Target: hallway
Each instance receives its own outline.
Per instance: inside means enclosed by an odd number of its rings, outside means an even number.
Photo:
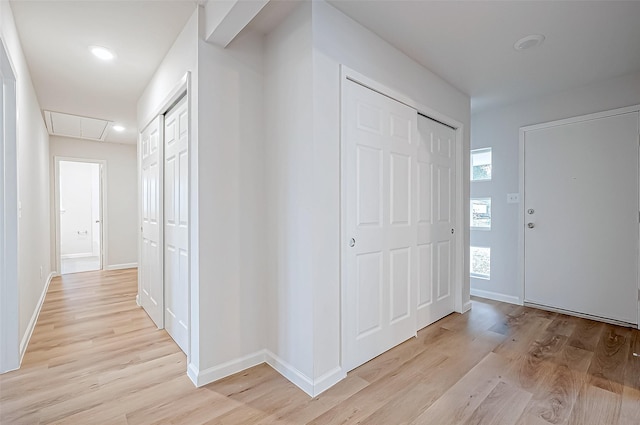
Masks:
[[[100,425],[149,424],[356,424],[495,424],[514,425],[579,424],[636,425],[640,412],[640,359],[632,354],[640,350],[640,331],[477,298],[470,313],[463,315],[453,314],[419,332],[418,336],[352,371],[347,378],[313,400],[265,364],[198,389],[187,378],[185,356],[164,331],[158,331],[142,309],[136,305],[137,271],[131,269],[68,275],[53,280],[21,369],[0,376],[0,423],[4,425],[64,423]]]

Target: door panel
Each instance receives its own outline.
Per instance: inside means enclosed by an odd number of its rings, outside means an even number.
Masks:
[[[415,284],[417,272],[416,251],[416,204],[415,187],[417,131],[416,126],[416,111],[400,103],[383,96],[355,83],[347,82],[345,121],[346,151],[346,225],[348,237],[353,239],[356,245],[346,248],[345,337],[345,367],[350,370],[416,334],[415,309]]]
[[[419,269],[417,320],[418,330],[438,320],[454,311],[453,275],[454,265],[454,236],[451,231],[454,227],[455,195],[453,182],[455,174],[455,130],[419,114],[418,119],[419,143],[417,155],[418,177],[417,183],[419,196],[418,207],[418,225]]]
[[[526,131],[524,140],[525,158],[525,221],[535,227],[525,229],[525,301],[555,308],[637,324],[638,245],[638,112],[609,117]]]
[[[411,315],[411,307],[410,303],[411,299],[411,279],[410,272],[412,267],[411,262],[411,253],[410,248],[401,248],[390,251],[390,318],[392,324],[400,320],[407,318]]]
[[[357,265],[357,282],[356,305],[368,306],[365,308],[358,309],[358,316],[356,332],[356,338],[361,338],[374,331],[379,331],[382,327],[382,313],[383,281],[382,272],[383,268],[381,252],[374,252],[360,255],[356,257]]]
[[[164,328],[163,314],[164,304],[162,246],[162,217],[162,194],[160,190],[162,186],[162,175],[160,171],[160,162],[163,156],[161,143],[163,127],[163,117],[159,116],[141,133],[141,186],[142,206],[141,217],[142,221],[141,242],[141,266],[139,270],[141,305],[159,328]]]
[[[188,105],[185,97],[173,109],[166,114],[164,150],[165,155],[164,178],[164,205],[165,219],[164,223],[165,287],[165,308],[164,312],[165,328],[184,352],[188,353],[188,296],[189,292],[188,281],[188,121]]]

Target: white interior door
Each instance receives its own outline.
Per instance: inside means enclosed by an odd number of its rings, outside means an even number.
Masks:
[[[162,133],[164,128],[163,121],[163,116],[157,116],[142,133],[140,146],[141,152],[141,221],[141,266],[139,270],[141,305],[159,328],[164,328],[163,315],[164,305],[162,236],[162,194],[161,190],[163,186],[161,169],[163,154]]]
[[[455,174],[455,130],[419,114],[418,119],[419,142],[417,165],[418,217],[418,234],[417,259],[418,263],[417,296],[417,322],[420,329],[438,320],[454,311],[454,293],[453,286],[454,264],[454,252]]]
[[[348,80],[345,86],[344,132],[345,136],[346,220],[346,283],[344,311],[345,329],[345,368],[349,371],[416,334],[416,306],[415,295],[417,271],[416,172],[418,138],[416,110]]]
[[[525,243],[525,301],[541,305],[628,323],[637,323],[638,307],[638,147],[638,113],[627,113],[608,117],[525,131],[524,137]]]
[[[188,200],[188,128],[189,124],[188,105],[185,97],[170,111],[166,115],[164,137],[164,238],[165,302],[164,317],[166,330],[186,354],[188,347],[188,283],[189,279],[188,270],[189,255],[188,246],[188,217],[189,213]]]

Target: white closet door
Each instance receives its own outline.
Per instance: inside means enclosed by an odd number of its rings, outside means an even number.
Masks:
[[[189,213],[188,174],[188,136],[189,118],[187,101],[184,97],[175,107],[166,114],[164,152],[165,159],[164,172],[164,251],[165,308],[164,312],[165,328],[184,352],[188,353],[188,297],[189,291],[188,284],[189,280],[188,269],[189,258],[188,243],[188,217]]]
[[[619,115],[525,131],[524,137],[525,161],[525,301],[541,305],[628,323],[637,323],[638,305],[638,112]]]
[[[417,212],[418,234],[417,259],[418,263],[417,296],[417,314],[418,330],[438,320],[454,311],[454,290],[453,286],[454,264],[454,242],[455,186],[455,130],[429,118],[419,115],[418,120],[419,142],[417,165],[418,214]]]
[[[141,265],[139,272],[141,305],[159,328],[164,327],[163,320],[163,289],[162,232],[162,183],[161,162],[163,157],[162,148],[163,117],[159,116],[142,132],[140,144],[141,156],[141,217],[142,221],[141,242]]]
[[[345,353],[344,366],[350,370],[404,341],[416,335],[416,307],[415,294],[417,271],[416,252],[417,242],[416,207],[416,162],[418,138],[417,125],[417,112],[409,107],[348,80],[345,84],[345,96],[344,128],[346,141],[345,177],[346,181],[345,205],[347,238],[344,242],[346,251],[345,332]]]

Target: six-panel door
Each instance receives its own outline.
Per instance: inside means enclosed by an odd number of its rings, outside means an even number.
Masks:
[[[183,98],[177,105],[166,114],[164,139],[164,261],[165,309],[164,313],[165,327],[168,332],[186,354],[188,350],[188,296],[189,292],[188,283],[189,279],[188,270],[189,261],[188,238],[189,209],[188,204],[188,174],[189,169],[188,146],[188,131],[189,125],[187,100]]]
[[[435,305],[440,302],[447,314],[454,310],[451,283],[453,264],[453,240],[450,232],[454,208],[452,195],[453,185],[454,131],[435,122],[422,124],[424,136],[419,135],[417,110],[353,82],[345,81],[344,120],[345,237],[344,246],[346,263],[343,315],[345,333],[344,368],[348,371],[415,335],[419,328],[435,320]],[[421,312],[421,321],[417,316],[418,306]]]

